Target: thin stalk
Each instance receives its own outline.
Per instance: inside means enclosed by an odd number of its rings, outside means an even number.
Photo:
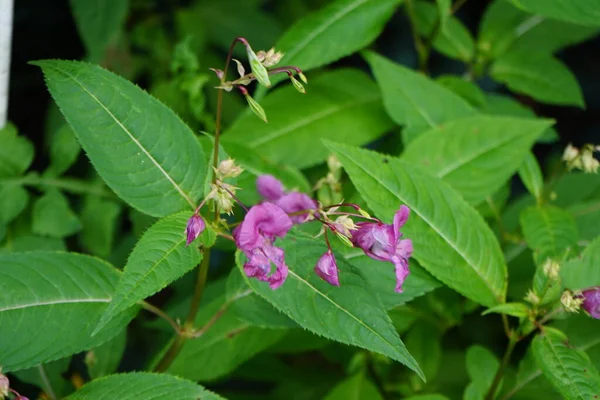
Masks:
[[[198,273],[194,293],[187,317],[184,325],[184,329],[192,327],[194,323],[196,315],[198,311],[203,293],[205,285],[207,279],[207,275],[209,267],[210,259],[210,248],[205,249],[203,259],[198,269]]]
[[[179,353],[184,343],[187,338],[181,335],[176,335],[171,345],[163,357],[154,369],[155,372],[163,372],[167,371],[167,370]]]
[[[42,381],[44,386],[44,389],[46,393],[51,400],[55,400],[58,398],[57,397],[54,391],[45,369],[43,364],[39,365],[38,366],[38,370]]]
[[[174,331],[179,335],[182,333],[181,328],[171,317],[159,308],[154,306],[147,302],[143,301],[139,303],[144,309],[163,319],[173,327]]]
[[[504,373],[508,365],[511,356],[518,341],[514,334],[509,339],[509,343],[506,350],[500,365],[497,371],[491,386],[486,395],[485,400],[494,400],[496,391],[502,379]]]

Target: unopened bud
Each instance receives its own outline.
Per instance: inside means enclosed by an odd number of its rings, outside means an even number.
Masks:
[[[245,76],[245,69],[241,62],[236,59],[233,59],[233,60],[236,64],[237,65],[237,69],[238,73],[240,76],[241,77]]]
[[[249,62],[253,73],[259,83],[266,87],[270,87],[271,85],[269,78],[268,72],[257,56],[254,52],[249,44],[246,44],[247,53]]]
[[[299,76],[303,83],[307,84],[308,82],[306,76],[301,72],[297,72],[298,76]]]
[[[549,278],[553,280],[557,279],[559,275],[560,265],[555,261],[551,259],[547,259],[543,266],[542,266],[544,274]]]
[[[524,299],[530,303],[534,305],[536,305],[540,303],[540,299],[538,295],[534,293],[534,291],[530,289],[527,293]]]
[[[0,372],[0,399],[2,399],[7,396],[8,396],[10,383],[9,379],[4,375]]]
[[[244,170],[240,167],[235,164],[235,160],[231,159],[227,159],[220,162],[219,166],[216,170],[217,175],[220,179],[229,178],[234,178],[240,175]]]
[[[292,75],[289,76],[289,77],[295,89],[301,93],[305,95],[306,91],[303,85]]]
[[[219,69],[211,68],[208,69],[212,71],[215,73],[219,80],[223,81],[225,77],[224,71]]]
[[[593,152],[593,148],[591,145],[587,145],[581,153],[581,159],[582,169],[587,173],[597,173],[597,171],[600,166],[600,162],[594,157]]]
[[[571,144],[568,144],[564,151],[562,159],[568,163],[569,163],[573,162],[579,155],[579,150]]]
[[[369,213],[361,208],[359,208],[358,211],[360,214],[366,218],[372,219],[370,218],[372,218]]]
[[[215,86],[215,88],[224,90],[228,92],[230,92],[232,91],[234,86],[233,85],[231,82],[223,82],[221,85]]]
[[[264,110],[249,94],[245,94],[245,97],[251,109],[255,115],[256,115],[262,120],[267,123],[269,123],[268,122],[265,111]]]
[[[340,232],[336,230],[334,232],[337,238],[343,243],[349,247],[353,247],[353,245],[349,238],[341,232]]]
[[[276,52],[274,48],[270,48],[267,52],[261,50],[257,52],[257,57],[265,67],[270,67],[275,65],[280,62],[284,54],[281,52]]]
[[[203,232],[206,227],[205,222],[201,216],[195,213],[188,221],[186,228],[186,247],[190,244]]]
[[[329,248],[326,253],[321,256],[314,269],[316,274],[330,284],[334,286],[339,286],[338,269],[335,257]]]
[[[578,313],[584,300],[580,295],[576,295],[569,290],[565,290],[561,296],[560,301],[566,311],[573,313]]]
[[[583,303],[583,307],[588,314],[592,317],[596,319],[600,319],[600,286],[596,286],[582,291]]]
[[[332,154],[330,154],[327,159],[327,163],[328,167],[331,172],[336,172],[341,169],[342,165],[336,156]]]

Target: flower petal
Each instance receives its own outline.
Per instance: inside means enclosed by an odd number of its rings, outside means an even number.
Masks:
[[[331,250],[329,250],[324,254],[323,254],[317,263],[315,267],[315,273],[320,277],[330,284],[335,286],[339,286],[338,269],[335,257]]]
[[[238,247],[245,252],[250,252],[254,249],[265,245],[265,239],[272,240],[276,237],[284,237],[293,225],[292,221],[286,213],[281,208],[274,204],[270,203],[262,203],[251,208],[246,215],[241,225],[235,230],[234,235]]]
[[[317,210],[317,203],[306,194],[298,192],[291,192],[284,195],[277,200],[276,204],[289,214],[305,210]],[[297,224],[305,222],[308,216],[308,212],[307,214],[295,215],[290,217],[295,224]]]
[[[274,202],[284,195],[284,188],[282,183],[272,175],[262,175],[257,178],[256,184],[257,190],[261,197],[270,202]]]
[[[396,282],[395,292],[399,293],[403,292],[402,286],[406,278],[410,272],[407,260],[402,258],[394,262],[395,266]]]

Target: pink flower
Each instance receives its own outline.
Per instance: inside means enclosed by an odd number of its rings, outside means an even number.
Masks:
[[[205,222],[201,216],[195,213],[187,222],[186,231],[186,235],[187,237],[186,242],[186,246],[192,243],[204,230],[206,226]]]
[[[393,223],[391,225],[378,222],[361,222],[356,224],[358,228],[353,234],[351,240],[354,246],[361,248],[369,257],[378,260],[391,262],[395,265],[396,281],[397,281],[395,291],[401,294],[404,281],[410,272],[408,264],[408,260],[412,254],[413,248],[411,239],[400,239],[402,235],[399,230],[406,223],[411,209],[403,205],[395,215]]]
[[[267,281],[272,289],[280,287],[284,282],[288,274],[288,268],[285,263],[283,250],[272,245],[275,239],[286,235],[293,225],[292,221],[286,213],[277,205],[270,203],[263,203],[253,207],[249,210],[240,226],[235,229],[233,234],[237,247],[245,253],[247,260],[244,266],[244,271],[248,277],[254,277],[262,281]],[[271,274],[271,262],[276,266],[275,272]]]
[[[339,286],[338,269],[334,254],[332,252],[330,248],[326,253],[321,256],[315,267],[315,273],[320,277],[330,284],[335,286]]]
[[[596,319],[600,319],[600,286],[596,286],[582,291],[582,295],[584,300],[583,303],[583,307],[592,317]]]
[[[262,197],[268,202],[275,203],[288,214],[290,214],[305,210],[317,210],[317,203],[306,194],[295,191],[290,192],[286,194],[282,183],[272,175],[262,175],[257,178],[257,190]],[[296,224],[306,222],[309,213],[299,215],[294,215],[289,218]]]
[[[284,195],[284,191],[283,184],[277,179],[271,175],[262,175],[258,177],[256,182],[257,190],[261,197],[267,201],[274,202]]]

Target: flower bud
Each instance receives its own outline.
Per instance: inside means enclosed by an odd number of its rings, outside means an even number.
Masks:
[[[219,166],[216,170],[217,175],[220,179],[229,178],[234,178],[240,175],[244,170],[240,167],[235,164],[235,160],[231,159],[227,159],[220,162]]]
[[[296,79],[295,79],[293,75],[290,75],[289,77],[293,85],[296,90],[303,94],[306,94],[306,91],[303,85]]]
[[[303,83],[307,84],[308,82],[306,76],[301,72],[297,72],[298,76],[299,76]]]
[[[249,94],[245,94],[245,97],[251,109],[255,115],[256,115],[262,120],[267,123],[269,123],[268,122],[265,111],[264,110]]]
[[[241,62],[236,59],[234,59],[232,60],[236,63],[237,67],[238,74],[242,77],[245,75],[245,69]]]
[[[259,83],[266,87],[270,87],[271,85],[267,69],[263,65],[260,60],[254,52],[249,44],[246,44],[247,53],[249,62],[253,73]]]
[[[581,296],[575,295],[569,290],[565,290],[561,296],[560,300],[565,310],[565,311],[573,313],[578,313],[581,306],[583,302],[583,298]]]
[[[597,173],[597,171],[600,166],[600,162],[594,157],[593,152],[593,148],[587,144],[581,154],[581,162],[583,171],[587,173]]]
[[[571,144],[568,144],[564,151],[563,156],[563,160],[568,163],[572,163],[579,155],[579,150]]]
[[[225,77],[224,71],[219,69],[211,68],[208,69],[212,71],[215,73],[219,80],[223,81]]]
[[[530,289],[527,293],[524,299],[525,300],[534,305],[536,305],[540,303],[540,299],[538,295],[534,293],[534,291]]]
[[[339,286],[338,269],[335,257],[330,248],[326,253],[322,255],[314,269],[316,274],[324,280],[330,284],[334,286]]]
[[[560,266],[557,262],[549,258],[550,259],[547,259],[543,266],[542,266],[544,274],[549,278],[553,280],[555,280],[558,278]]]
[[[186,229],[186,237],[187,235],[186,243],[186,247],[190,244],[203,232],[206,227],[205,222],[201,216],[195,213],[188,221]]]
[[[6,396],[8,396],[10,383],[9,379],[4,375],[0,372],[0,399],[2,399]]]
[[[275,48],[271,48],[266,52],[262,50],[257,52],[257,57],[265,67],[270,67],[278,64],[281,60],[284,54],[281,52],[275,52]]]
[[[352,243],[348,237],[342,233],[337,231],[333,232],[335,233],[336,237],[346,245],[350,247],[354,247]]]
[[[596,319],[600,319],[600,286],[596,286],[582,291],[583,301],[583,307],[590,315],[592,317]]]
[[[335,220],[334,225],[336,231],[342,234],[347,237],[351,237],[353,235],[350,231],[359,229],[358,228],[352,219],[346,215],[342,215]]]

